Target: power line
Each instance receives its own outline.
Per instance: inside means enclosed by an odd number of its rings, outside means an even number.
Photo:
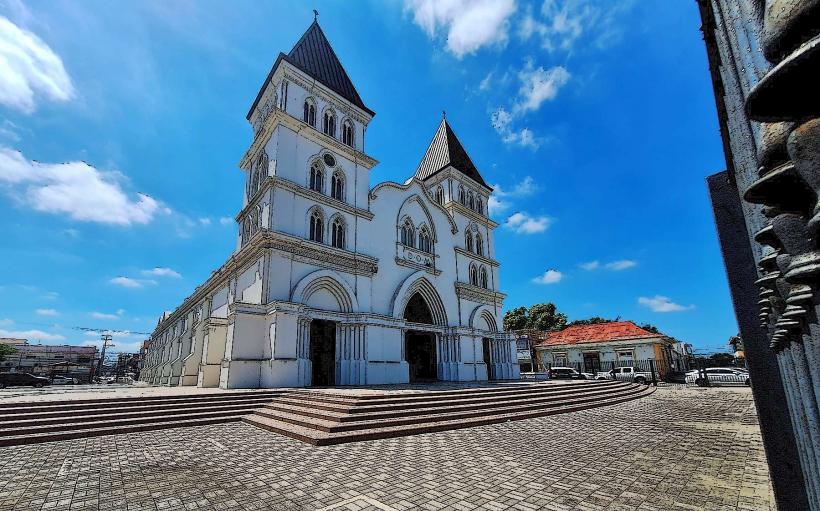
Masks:
[[[50,324],[26,321],[14,321],[19,324],[55,328],[62,328],[82,331],[91,332],[122,334],[129,334],[144,335],[148,336],[152,335],[151,333],[128,330],[119,330],[107,328],[96,328],[80,326],[62,325],[54,323]]]

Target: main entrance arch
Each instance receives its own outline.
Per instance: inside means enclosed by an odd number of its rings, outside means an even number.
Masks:
[[[311,386],[332,386],[336,384],[336,345],[335,341],[336,333],[336,323],[332,321],[313,319],[310,324],[310,330],[309,345],[311,365]]]
[[[406,331],[405,338],[405,350],[409,371],[409,379],[411,383],[416,382],[433,381],[437,379],[437,367],[436,340],[435,333],[419,329],[414,329]],[[411,297],[406,304],[403,316],[406,321],[418,324],[434,324],[433,315],[427,303],[420,293],[416,292]]]

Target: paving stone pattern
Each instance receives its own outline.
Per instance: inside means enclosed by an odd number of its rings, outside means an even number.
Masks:
[[[773,510],[773,497],[753,403],[748,389],[663,388],[650,396],[628,403],[567,414],[454,431],[325,447],[315,447],[240,423],[163,430],[13,447],[0,448],[0,510],[299,510],[388,511],[413,509],[436,510],[655,510]]]

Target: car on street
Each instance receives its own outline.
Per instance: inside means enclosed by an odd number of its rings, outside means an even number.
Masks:
[[[594,379],[594,375],[591,373],[585,373],[576,371],[574,368],[566,367],[551,367],[549,370],[549,378],[554,379]]]
[[[708,381],[708,385],[742,385],[751,386],[750,374],[744,369],[740,368],[726,367],[718,367],[714,368],[705,368],[706,380],[699,370],[693,370],[688,372],[686,376],[686,383],[701,386],[706,386]]]
[[[634,367],[618,367],[606,372],[598,372],[595,377],[597,380],[611,380],[626,381],[643,384],[646,384],[653,381],[652,373],[648,371],[641,371]]]
[[[58,375],[54,375],[50,384],[55,385],[75,385],[79,383],[79,380],[75,378]]]
[[[50,382],[48,378],[36,376],[28,373],[0,373],[0,388],[15,386],[31,386],[37,388],[41,388],[50,384]]]

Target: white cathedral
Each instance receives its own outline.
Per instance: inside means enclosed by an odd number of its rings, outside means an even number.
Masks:
[[[140,379],[157,385],[244,388],[393,384],[413,382],[518,379],[519,371],[514,340],[499,327],[502,302],[493,236],[497,224],[486,215],[490,190],[446,120],[442,120],[415,174],[403,184],[385,181],[370,189],[370,171],[378,162],[364,152],[364,137],[374,112],[366,107],[316,20],[288,54],[280,53],[247,115],[255,138],[239,164],[246,176],[243,206],[236,217],[239,228],[236,252],[175,310],[162,315],[147,345]]]

